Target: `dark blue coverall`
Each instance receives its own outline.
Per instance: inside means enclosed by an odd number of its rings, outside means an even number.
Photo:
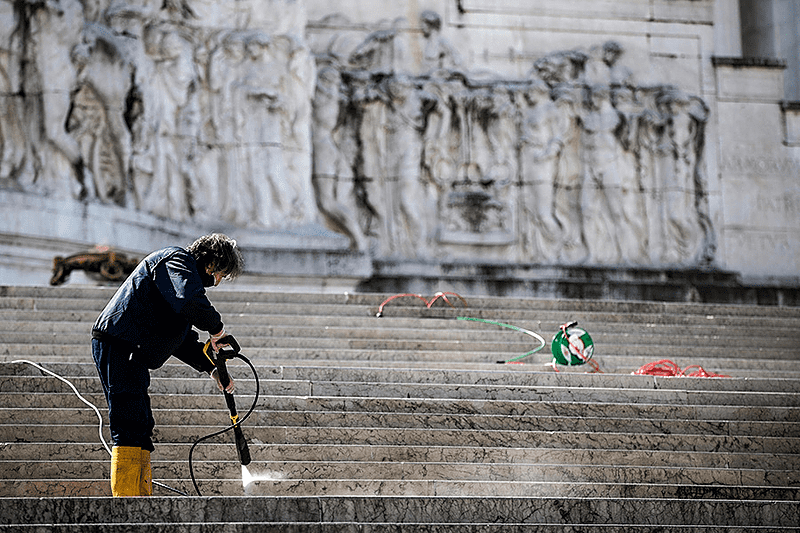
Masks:
[[[109,410],[109,423],[112,439],[117,446],[139,447],[152,452],[154,448],[152,441],[154,422],[148,392],[150,381],[149,370],[161,367],[172,355],[201,372],[210,372],[215,367],[203,352],[203,346],[192,326],[213,335],[222,331],[223,326],[220,315],[208,300],[197,260],[187,251],[178,247],[170,247],[152,253],[143,259],[110,300],[94,324],[92,332],[92,353],[103,387]]]

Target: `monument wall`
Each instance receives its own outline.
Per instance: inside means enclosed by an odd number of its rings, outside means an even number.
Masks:
[[[716,57],[714,0],[540,0],[441,0],[402,2],[296,0],[156,1],[0,0],[0,105],[3,111],[0,126],[0,271],[4,283],[46,281],[50,255],[105,244],[137,254],[165,244],[185,244],[200,232],[222,230],[240,239],[259,274],[369,277],[371,261],[488,263],[565,267],[727,270],[758,282],[799,283],[798,224],[800,147],[797,108],[783,102],[781,66]]]

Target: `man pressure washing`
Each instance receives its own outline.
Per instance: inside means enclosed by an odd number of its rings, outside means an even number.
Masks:
[[[208,373],[223,390],[214,363],[204,354],[197,330],[208,332],[214,352],[219,351],[232,337],[225,332],[220,315],[207,298],[205,287],[217,286],[224,279],[234,279],[243,271],[243,258],[234,240],[222,234],[211,234],[199,238],[187,248],[169,247],[153,252],[143,259],[110,300],[94,324],[92,332],[92,353],[103,387],[109,410],[109,425],[113,442],[111,466],[111,486],[113,496],[152,496],[152,480],[150,454],[154,449],[152,439],[154,423],[148,392],[150,381],[149,370],[161,367],[172,355],[199,371]],[[234,386],[232,378],[225,390],[232,394]]]

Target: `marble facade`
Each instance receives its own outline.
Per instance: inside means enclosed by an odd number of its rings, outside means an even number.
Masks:
[[[322,248],[381,260],[493,262],[519,264],[696,269],[721,268],[757,280],[800,280],[800,231],[797,227],[800,149],[797,106],[785,105],[782,63],[742,60],[735,1],[545,1],[532,4],[503,0],[435,0],[396,4],[354,0],[333,7],[323,0],[167,1],[0,0],[2,43],[0,47],[0,181],[2,256],[11,257],[0,268],[4,278],[21,271],[13,262],[39,261],[47,247],[106,244],[134,252],[210,230],[225,230],[253,247]],[[35,213],[60,213],[54,221]]]

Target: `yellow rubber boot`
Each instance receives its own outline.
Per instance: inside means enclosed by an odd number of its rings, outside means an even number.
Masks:
[[[133,496],[140,496],[142,471],[141,463],[142,449],[138,447],[118,446],[112,447],[111,472],[111,484],[112,494],[114,497]]]
[[[152,496],[152,476],[151,459],[150,457],[151,453],[149,450],[141,449],[141,461],[140,496]]]

